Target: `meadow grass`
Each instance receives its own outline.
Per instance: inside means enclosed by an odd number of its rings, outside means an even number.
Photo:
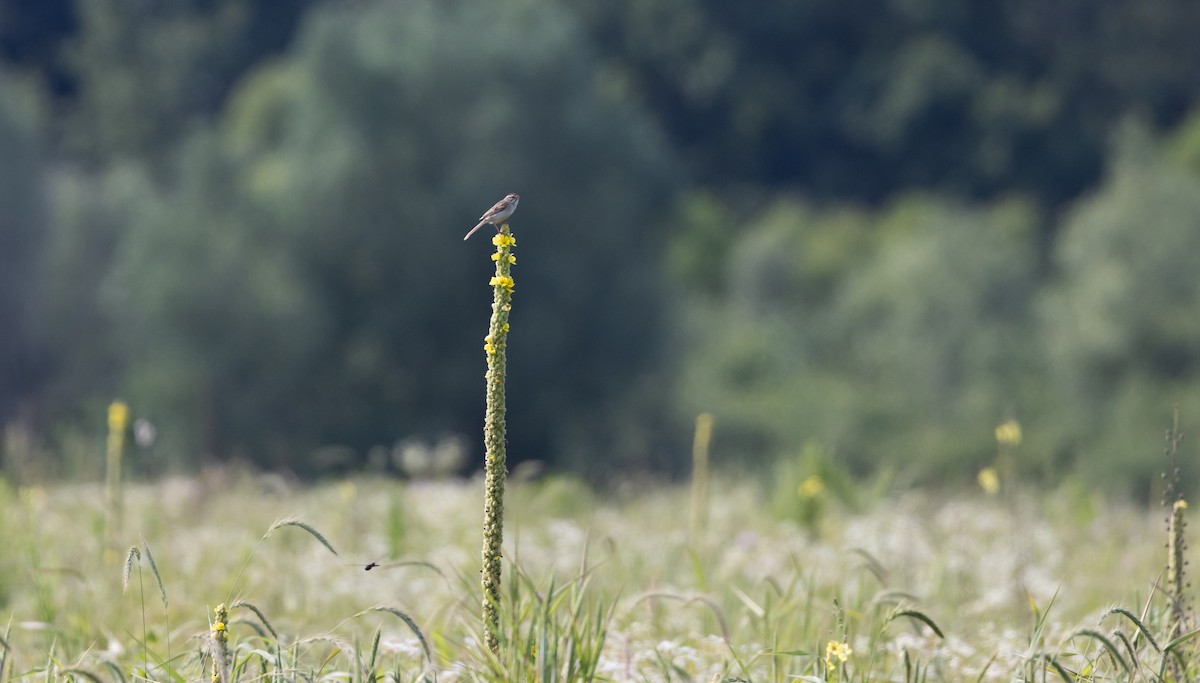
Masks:
[[[754,681],[1197,680],[1193,626],[1172,621],[1180,606],[1156,590],[1166,567],[1164,511],[1105,499],[1076,487],[997,500],[976,492],[897,492],[864,500],[853,513],[830,501],[819,520],[787,518],[763,502],[770,494],[760,483],[711,478],[708,522],[699,534],[688,524],[692,501],[688,486],[645,487],[600,495],[568,477],[512,484],[509,493],[499,649],[492,653],[481,636],[478,523],[483,481],[404,483],[374,477],[303,488],[269,475],[167,480],[126,486],[123,547],[107,546],[102,485],[0,488],[4,553],[0,561],[0,602],[9,616],[0,633],[1,680],[201,680],[221,680]],[[215,634],[227,634],[228,661],[214,670]],[[213,616],[217,608],[228,609],[227,622]]]

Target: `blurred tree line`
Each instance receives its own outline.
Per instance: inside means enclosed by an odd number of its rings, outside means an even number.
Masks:
[[[160,429],[149,471],[235,457],[308,475],[362,464],[371,450],[407,438],[476,433],[482,413],[482,342],[490,298],[487,240],[460,241],[478,214],[507,191],[521,192],[509,403],[513,455],[600,476],[683,469],[691,417],[705,409],[717,415],[717,457],[764,464],[816,441],[854,472],[890,468],[913,480],[968,477],[995,457],[992,427],[1011,417],[1025,426],[1019,466],[1036,477],[1077,470],[1093,480],[1143,492],[1162,464],[1156,442],[1177,404],[1187,426],[1200,412],[1200,281],[1191,256],[1200,252],[1200,5],[1180,0],[960,3],[941,0],[781,0],[744,4],[707,0],[517,0],[499,7],[474,1],[8,0],[0,9],[0,421],[44,446],[43,469],[65,472],[61,445],[101,430],[104,403],[119,395]]]

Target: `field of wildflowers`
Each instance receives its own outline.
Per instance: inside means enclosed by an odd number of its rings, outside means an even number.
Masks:
[[[1163,589],[1167,512],[1109,500],[1078,488],[990,497],[984,490],[930,493],[898,490],[860,503],[855,512],[830,499],[818,517],[780,516],[761,483],[712,478],[703,527],[688,524],[694,489],[663,486],[598,493],[568,477],[511,483],[508,496],[500,648],[494,653],[483,645],[478,575],[483,480],[403,482],[374,477],[301,487],[277,476],[218,473],[125,486],[122,529],[107,529],[104,489],[99,485],[0,488],[4,553],[0,561],[0,599],[8,612],[0,680],[194,680],[215,675],[232,680],[367,680],[858,681],[1153,680],[1196,680],[1195,649],[1188,638],[1191,604],[1181,604],[1185,623],[1179,624]],[[228,671],[213,673],[214,633],[227,638]],[[793,491],[797,497],[827,494],[807,477]],[[224,604],[228,619],[212,616]]]

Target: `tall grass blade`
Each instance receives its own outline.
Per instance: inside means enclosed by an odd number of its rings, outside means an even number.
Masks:
[[[1187,642],[1200,635],[1200,628],[1199,628],[1174,638],[1163,647],[1163,653],[1172,652],[1179,646]]]
[[[860,547],[850,548],[849,553],[860,556],[864,561],[861,567],[865,569],[874,576],[881,586],[886,588],[888,583],[888,573],[882,562],[866,549]]]
[[[1126,608],[1117,607],[1110,610],[1101,616],[1100,620],[1102,621],[1107,617],[1111,615],[1116,614],[1126,617],[1129,621],[1135,625],[1138,630],[1148,641],[1156,651],[1162,652],[1162,648],[1158,644],[1149,630],[1142,620],[1137,617]]]
[[[7,675],[9,671],[8,661],[11,648],[8,641],[12,630],[12,619],[10,614],[10,619],[4,631],[3,637],[0,637],[0,683],[4,683],[7,679]]]
[[[168,599],[164,584],[153,555],[150,550],[148,545],[143,538],[142,545],[143,550],[160,593],[160,598],[163,605],[164,609],[168,609]]]
[[[1056,658],[1048,654],[1046,654],[1041,656],[1046,664],[1052,668],[1062,679],[1066,683],[1077,683],[1076,678],[1069,673],[1057,660]]]
[[[1101,633],[1093,629],[1082,629],[1075,632],[1071,637],[1084,637],[1091,638],[1097,641],[1121,667],[1128,675],[1131,671],[1130,666],[1125,660],[1114,643],[1108,638]]]
[[[325,537],[313,527],[304,521],[294,518],[285,518],[275,522],[262,538],[267,539],[272,533],[279,529],[287,527],[297,527],[309,533],[334,555],[338,556],[339,554]]]
[[[634,602],[635,606],[642,602],[657,599],[668,599],[682,602],[686,605],[698,602],[708,607],[715,617],[721,632],[722,638],[728,642],[730,638],[724,615],[719,606],[710,598],[703,596],[692,596],[663,592],[645,593]]]
[[[396,608],[387,606],[378,606],[366,611],[384,612],[395,616],[405,623],[412,632],[417,638],[421,646],[428,664],[432,665],[432,653],[428,642],[423,632],[416,622],[406,613]]]
[[[123,592],[127,592],[135,560],[140,560],[141,555],[140,551],[136,546],[132,546],[127,553],[123,567],[122,578]]]
[[[1132,668],[1137,669],[1140,665],[1136,649],[1133,644],[1123,631],[1118,630],[1114,634],[1126,648],[1126,650],[1129,655]]]
[[[377,628],[375,634],[369,656],[368,663],[368,670],[371,675],[367,680],[373,680],[378,658],[379,649],[381,634],[381,629]]]
[[[923,613],[916,610],[908,609],[895,611],[888,620],[889,622],[901,617],[907,617],[925,624],[941,639],[946,639],[942,631],[932,619]]]

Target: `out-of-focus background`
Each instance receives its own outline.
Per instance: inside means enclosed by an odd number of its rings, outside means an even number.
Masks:
[[[1184,430],[1200,421],[1200,4],[1188,0],[951,2],[946,0],[517,0],[502,3],[444,0],[0,0],[0,421],[5,470],[11,478],[98,478],[108,402],[127,400],[146,444],[131,466],[143,477],[235,460],[310,477],[368,467],[396,471],[449,450],[465,472],[479,459],[491,247],[486,237],[461,242],[479,214],[509,191],[523,196],[511,226],[518,237],[509,385],[510,457],[603,479],[685,471],[697,412],[715,415],[714,466],[752,470],[807,452],[855,475],[891,471],[898,480],[950,485],[970,480],[996,458],[995,425],[1020,423],[1018,474],[1050,480],[1065,476],[1148,497],[1163,466],[1161,436],[1178,405]]]

